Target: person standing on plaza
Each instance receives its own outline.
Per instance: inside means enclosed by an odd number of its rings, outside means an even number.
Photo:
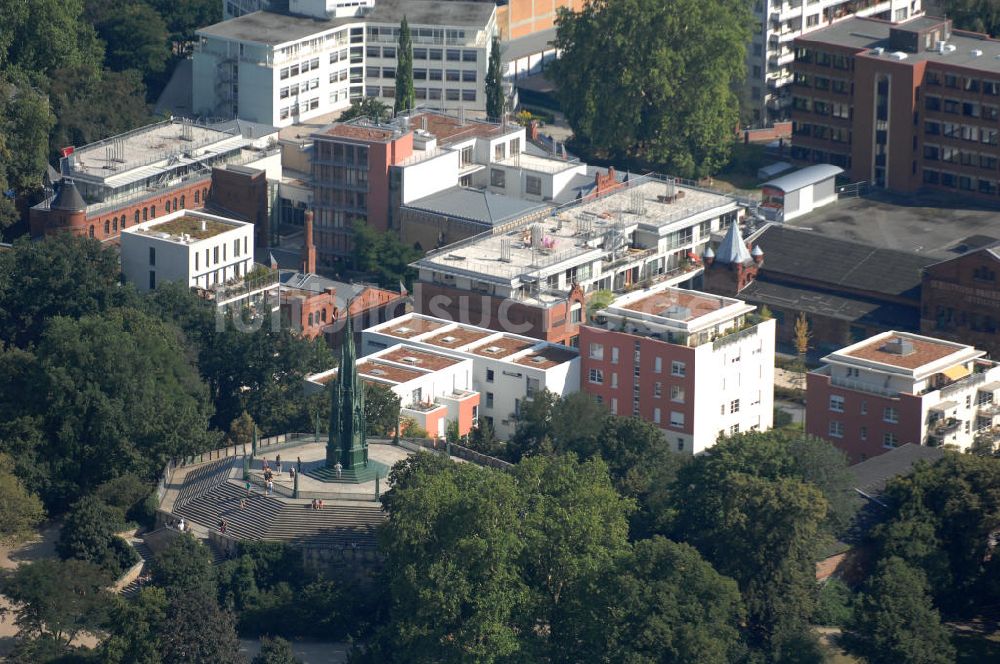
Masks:
[[[281,464],[282,466],[281,457],[279,453],[276,457],[276,471],[279,475],[281,472]]]
[[[339,480],[342,476],[342,472],[343,468],[340,462],[339,461],[335,464],[334,469],[336,473],[336,476]]]

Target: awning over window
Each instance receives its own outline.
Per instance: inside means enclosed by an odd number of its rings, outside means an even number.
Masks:
[[[972,372],[963,365],[960,364],[944,370],[940,373],[942,373],[951,380],[957,380],[963,378]]]

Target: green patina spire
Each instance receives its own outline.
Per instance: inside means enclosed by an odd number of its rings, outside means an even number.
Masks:
[[[364,390],[356,369],[356,353],[351,319],[349,315],[350,302],[344,310],[346,318],[345,331],[337,380],[331,395],[331,404],[329,436],[326,451],[326,466],[331,469],[339,462],[345,475],[352,476],[368,466],[368,453],[364,407]]]

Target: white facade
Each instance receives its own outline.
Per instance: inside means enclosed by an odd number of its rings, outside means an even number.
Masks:
[[[122,231],[120,251],[124,276],[141,292],[152,290],[164,282],[182,281],[191,287],[208,288],[242,278],[252,269],[254,262],[254,225],[198,211],[180,210]]]
[[[756,28],[748,48],[746,96],[747,108],[751,109],[751,121],[756,124],[765,124],[789,118],[792,100],[791,91],[792,78],[791,65],[794,59],[793,41],[797,37],[828,26],[833,22],[853,15],[878,18],[898,22],[922,14],[921,0],[758,0],[753,8]]]
[[[497,437],[506,439],[513,435],[521,408],[536,391],[547,390],[561,396],[578,391],[580,383],[580,358],[575,349],[530,338],[411,313],[365,330],[362,335],[361,352],[366,355],[375,354],[403,343],[408,346],[472,361],[471,389],[480,394],[479,414],[491,420]]]
[[[355,98],[376,97],[392,106],[394,94],[399,23],[408,5],[399,0],[383,3],[364,15],[343,18],[343,14],[363,10],[354,3],[327,3],[346,5],[338,18],[322,19],[266,12],[244,15],[200,30],[193,60],[193,111],[200,116],[243,119],[282,127],[346,109]],[[443,22],[450,17],[449,6],[476,5],[475,24],[421,23],[410,13],[416,104],[424,106],[481,113],[485,111],[484,84],[492,37],[496,31],[495,6],[481,3],[435,3],[418,0],[413,6],[441,7],[441,11],[422,10],[416,17],[438,15]]]

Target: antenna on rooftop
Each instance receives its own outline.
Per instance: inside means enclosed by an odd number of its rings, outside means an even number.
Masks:
[[[465,115],[465,111],[464,106],[460,106],[458,110],[459,116],[459,122],[461,126],[464,126],[466,122]]]

